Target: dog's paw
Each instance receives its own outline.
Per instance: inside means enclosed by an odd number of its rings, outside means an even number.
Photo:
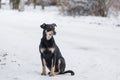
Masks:
[[[49,76],[55,76],[55,73],[49,73]]]
[[[46,73],[42,73],[40,74],[46,76]]]

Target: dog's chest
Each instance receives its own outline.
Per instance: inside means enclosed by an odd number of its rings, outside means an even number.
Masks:
[[[56,48],[40,48],[41,53],[43,54],[54,53],[55,49]]]

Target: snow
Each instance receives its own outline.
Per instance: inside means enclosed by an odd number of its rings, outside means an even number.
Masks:
[[[77,17],[63,16],[59,14],[58,10],[54,7],[47,8],[43,12],[39,6],[35,10],[31,7],[26,7],[24,12],[13,11],[8,9],[2,8],[0,11],[0,79],[3,80],[57,80],[120,80],[120,27],[116,25],[120,25],[120,17],[115,18],[113,17],[102,18],[102,17],[85,16]],[[72,70],[75,72],[75,76],[71,76],[70,74],[61,75],[57,75],[53,77],[45,76],[41,76],[41,62],[40,58],[39,49],[38,47],[42,36],[42,30],[39,26],[43,23],[56,23],[57,25],[56,32],[57,30],[57,34],[58,35],[54,36],[55,40],[61,51],[63,56],[64,56],[67,65],[66,70]]]
[[[2,3],[9,3],[9,0],[1,0]]]

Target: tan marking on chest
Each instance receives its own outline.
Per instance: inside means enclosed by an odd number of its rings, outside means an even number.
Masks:
[[[46,49],[45,48],[41,48],[40,50],[42,54]]]
[[[48,50],[52,52],[53,54],[55,50],[55,49],[56,48],[48,48]]]

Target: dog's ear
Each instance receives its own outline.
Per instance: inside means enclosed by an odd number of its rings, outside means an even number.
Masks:
[[[46,29],[46,24],[44,23],[41,25],[39,26],[43,29]]]
[[[54,27],[56,27],[58,26],[54,23],[52,23],[53,28]]]

